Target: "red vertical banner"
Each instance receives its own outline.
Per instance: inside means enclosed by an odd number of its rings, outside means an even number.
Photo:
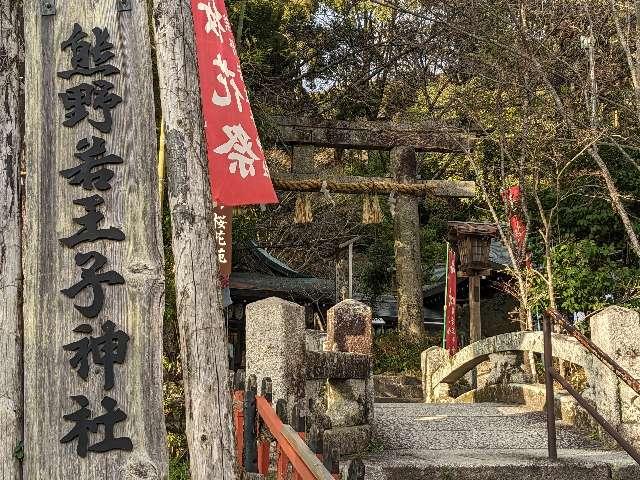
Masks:
[[[447,273],[445,307],[445,347],[451,355],[457,353],[459,345],[457,331],[457,326],[456,322],[457,314],[457,267],[456,269],[457,258],[455,252],[449,245],[447,259]]]
[[[224,0],[191,0],[198,62],[203,115],[207,145],[207,152],[212,195],[215,202],[227,206],[277,203],[277,197],[274,190],[252,112],[241,70],[233,34],[225,6]]]
[[[507,207],[507,213],[509,217],[510,228],[518,249],[525,257],[525,265],[530,268],[531,264],[530,254],[525,251],[526,247],[525,242],[526,242],[527,228],[526,223],[522,220],[520,212],[522,208],[522,191],[520,185],[515,185],[501,192],[502,198]]]
[[[526,232],[526,227],[521,219],[519,214],[522,198],[522,193],[519,185],[515,185],[507,189],[502,192],[503,201],[507,204],[511,230],[514,236],[515,241],[519,248],[522,248],[525,240]]]

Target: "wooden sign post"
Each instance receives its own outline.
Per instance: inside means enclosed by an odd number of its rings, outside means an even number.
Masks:
[[[190,476],[192,480],[236,480],[231,394],[228,384],[228,343],[222,307],[222,297],[216,281],[220,256],[216,238],[227,218],[215,217],[211,195],[200,93],[191,0],[155,0],[153,13],[160,92],[166,138],[168,200],[172,223],[172,245],[175,261],[175,285],[180,298],[176,310],[180,333],[186,420],[186,434],[189,448]],[[205,15],[208,9],[196,9],[196,14]],[[224,243],[231,244],[229,237]]]
[[[23,59],[21,46],[23,42],[20,26],[22,22],[20,5],[12,0],[0,0],[0,69],[0,98],[4,99],[0,107],[0,164],[4,166],[0,170],[0,352],[2,358],[2,368],[0,372],[0,444],[0,477],[4,480],[22,480],[20,464],[22,432],[22,382],[21,361],[22,357],[21,320],[21,274],[20,187],[20,163],[22,156],[22,136],[20,68]]]
[[[24,0],[25,45],[25,162],[26,168],[23,248],[24,268],[24,479],[163,479],[166,473],[165,431],[162,404],[162,324],[164,281],[156,164],[156,143],[147,3],[139,0],[67,0],[63,2]]]
[[[232,272],[232,243],[233,207],[226,207],[222,205],[218,205],[214,208],[213,219],[213,223],[215,234],[216,249],[218,268],[220,287],[225,288],[229,287],[230,276]]]

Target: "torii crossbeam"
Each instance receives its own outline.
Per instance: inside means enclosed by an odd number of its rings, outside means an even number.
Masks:
[[[410,123],[378,121],[358,121],[316,120],[308,118],[288,117],[277,117],[273,119],[277,125],[280,139],[285,143],[291,145],[310,145],[321,147],[368,150],[390,150],[395,147],[410,147],[419,152],[465,153],[477,139],[475,134],[456,127],[440,124],[434,121],[425,121],[418,123]]]

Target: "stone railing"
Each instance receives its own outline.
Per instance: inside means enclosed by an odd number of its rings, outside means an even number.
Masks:
[[[271,298],[248,305],[246,311],[246,376],[255,375],[259,385],[263,378],[271,378],[274,403],[283,398],[291,409],[295,404],[303,414],[324,418],[326,429],[323,436],[325,448],[337,448],[343,456],[365,452],[370,440],[374,398],[371,355],[372,337],[370,307],[353,300],[345,300],[329,310],[327,320],[327,334],[305,329],[305,307],[277,298]]]
[[[462,400],[487,398],[487,391],[509,391],[509,397],[526,396],[536,397],[535,392],[540,392],[538,403],[543,402],[544,388],[526,387],[517,392],[512,388],[505,388],[507,384],[511,385],[524,383],[520,366],[509,352],[530,351],[541,354],[544,350],[542,332],[514,332],[484,339],[468,346],[452,357],[441,347],[432,347],[422,353],[423,390],[426,403],[451,401],[448,388],[466,373],[489,358],[495,370],[491,374],[493,378],[486,392],[477,392],[472,395],[467,394]],[[582,395],[589,400],[603,417],[636,446],[640,446],[640,397],[600,361],[572,337],[558,334],[552,334],[553,356],[584,368],[587,378],[587,385]],[[591,340],[606,353],[636,378],[640,378],[640,312],[619,307],[610,307],[591,317]]]

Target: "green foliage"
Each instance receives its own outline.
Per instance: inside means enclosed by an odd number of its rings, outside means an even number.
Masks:
[[[383,452],[384,450],[384,443],[380,439],[375,436],[377,435],[372,435],[370,439],[369,443],[367,446],[367,453],[370,454],[379,454]]]
[[[397,331],[394,331],[374,336],[373,348],[374,374],[401,373],[406,373],[415,375],[419,375],[421,370],[421,353],[425,350],[433,346],[439,345],[442,341],[440,336],[409,340],[401,336]]]
[[[620,252],[614,245],[598,244],[592,240],[586,239],[573,242],[569,241],[560,244],[552,248],[552,258],[554,281],[558,305],[560,309],[571,312],[578,311],[594,311],[614,302],[633,306],[638,304],[637,294],[640,288],[640,268],[625,265],[619,260]],[[540,279],[536,287],[541,290],[547,288]]]
[[[383,222],[379,224],[370,225],[366,227],[368,239],[365,255],[366,261],[359,273],[360,292],[372,302],[380,295],[385,292],[390,290],[392,275],[395,267],[393,233],[393,223],[386,214]]]
[[[601,179],[597,172],[586,174],[593,165],[593,160],[584,154],[567,174],[566,185],[562,186],[560,194],[566,196],[567,200],[561,202],[558,214],[558,228],[564,234],[574,236],[579,239],[591,239],[600,244],[612,244],[621,250],[625,247],[627,240],[623,227],[618,216],[611,206],[608,198],[602,195]],[[640,196],[640,175],[633,171],[630,166],[617,150],[601,146],[599,153],[607,164],[615,183],[623,198],[636,199]],[[625,202],[625,207],[632,218],[640,216],[640,204],[632,200],[631,202]],[[547,206],[552,204],[557,193],[556,188],[548,188],[544,193],[543,200]],[[631,152],[629,156],[638,158],[638,152]]]
[[[169,465],[169,471],[168,480],[190,480],[189,465],[189,461],[182,459],[171,459]]]
[[[20,440],[14,449],[13,456],[21,463],[24,459],[24,444],[23,440]]]
[[[167,445],[172,459],[183,458],[187,455],[188,450],[185,431],[185,425],[184,394],[182,380],[182,371],[179,348],[179,332],[177,318],[174,261],[172,245],[171,217],[165,190],[165,196],[163,204],[162,227],[165,263],[165,306],[163,324],[163,369],[164,373],[163,390],[163,405],[167,430]],[[180,480],[189,476],[181,476],[169,476],[170,479]],[[185,470],[188,472],[188,462]]]
[[[439,264],[445,264],[447,252],[446,236],[441,225],[431,223],[424,226],[421,230],[421,253],[424,284],[429,284],[434,267]]]
[[[252,102],[252,107],[259,127],[268,122],[268,115],[282,113],[281,104],[293,104],[308,97],[307,92],[301,88],[302,81],[291,81],[301,74],[301,58],[315,51],[307,42],[313,35],[312,17],[317,7],[316,1],[298,0],[284,2],[275,0],[231,0],[227,2],[230,19],[236,32],[241,16],[243,1],[246,6],[243,21],[243,34],[238,46],[244,77]],[[295,91],[295,95],[288,95],[291,90]]]
[[[188,453],[188,449],[185,431],[186,425],[184,398],[184,393],[182,381],[182,372],[180,362],[171,362],[166,356],[163,361],[164,372],[163,393],[164,401],[163,405],[167,430],[167,442],[170,455],[173,458],[182,458]]]
[[[233,214],[233,224],[232,228],[233,234],[233,242],[235,246],[240,246],[245,245],[251,241],[256,241],[257,239],[256,225],[258,213],[255,209],[244,209]],[[234,265],[238,265],[240,262],[240,256],[245,254],[246,252],[238,248],[234,248],[232,251]]]

